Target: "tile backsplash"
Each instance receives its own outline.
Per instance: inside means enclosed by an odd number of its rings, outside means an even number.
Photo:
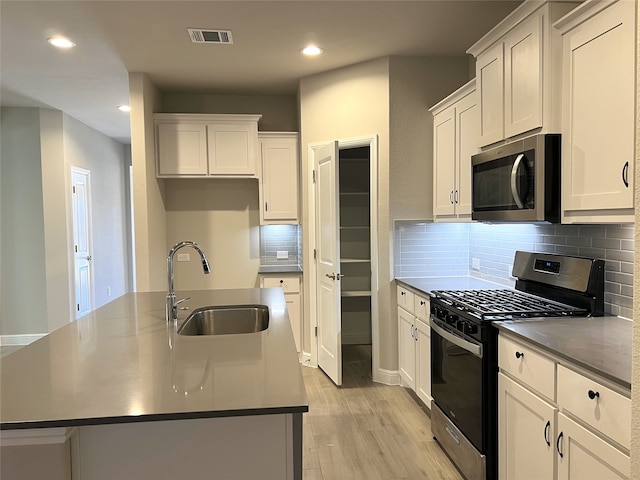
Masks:
[[[456,223],[435,223],[412,221],[395,221],[395,273],[397,277],[424,277],[469,275],[510,287],[514,287],[515,279],[510,275],[515,251],[520,250],[577,255],[605,259],[605,311],[609,314],[632,318],[634,243],[634,225],[555,225]]]
[[[260,247],[261,265],[299,265],[302,253],[301,246],[302,242],[300,225],[267,225],[260,227]],[[286,259],[277,259],[277,251],[286,251],[288,256]]]

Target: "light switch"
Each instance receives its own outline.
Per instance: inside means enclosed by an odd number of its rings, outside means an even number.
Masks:
[[[190,253],[178,253],[177,258],[178,256],[177,260],[180,262],[186,262],[190,261]]]
[[[277,259],[288,259],[288,251],[277,251]]]

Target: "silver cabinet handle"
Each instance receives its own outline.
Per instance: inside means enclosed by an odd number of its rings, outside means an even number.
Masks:
[[[622,171],[622,180],[626,188],[630,187],[629,186],[628,178],[629,162],[627,161],[624,165]]]
[[[336,278],[335,274],[332,273],[331,275],[327,274],[325,274],[326,276],[327,277],[333,280],[337,279]]]
[[[458,190],[455,190],[454,198],[455,204],[458,204],[459,202],[459,195]]]
[[[453,189],[450,193],[450,203],[453,204],[454,202],[454,193]]]

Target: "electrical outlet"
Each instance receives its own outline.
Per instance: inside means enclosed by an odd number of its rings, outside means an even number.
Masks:
[[[476,258],[472,258],[472,269],[475,270],[479,271],[480,269],[480,259]]]
[[[277,259],[288,259],[288,251],[277,251]]]
[[[107,296],[110,297],[112,293],[111,291],[111,287],[109,285],[107,288]]]
[[[177,260],[180,262],[186,262],[190,261],[190,253],[178,253],[177,258],[178,256]]]

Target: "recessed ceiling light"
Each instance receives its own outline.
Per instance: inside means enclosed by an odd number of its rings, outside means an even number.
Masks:
[[[314,45],[310,45],[300,50],[304,55],[313,56],[321,54],[323,51],[323,49],[319,47]]]
[[[130,106],[128,105],[120,105],[117,107],[120,111],[125,112],[130,112],[131,110]]]
[[[64,37],[58,36],[54,37],[52,37],[47,39],[47,40],[50,44],[59,48],[61,48],[65,49],[74,47],[76,44],[70,40]]]

